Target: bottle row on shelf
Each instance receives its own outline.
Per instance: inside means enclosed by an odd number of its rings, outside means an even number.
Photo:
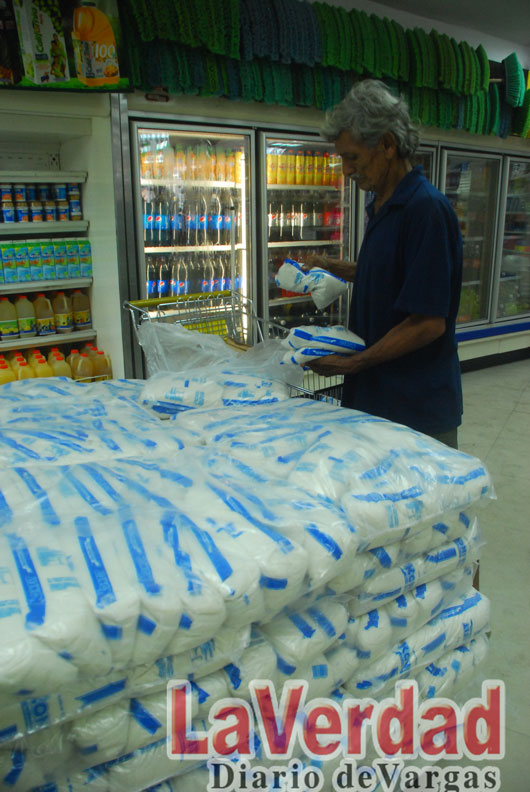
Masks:
[[[233,218],[235,239],[238,244],[242,238],[241,200],[232,189],[220,191],[192,188],[185,191],[172,192],[163,188],[144,193],[143,212],[143,237],[145,247],[171,245],[175,246],[226,245],[231,243]]]
[[[156,256],[151,254],[146,257],[146,292],[148,298],[158,298],[208,293],[227,290],[240,290],[242,281],[240,267],[236,265],[236,270],[233,279],[230,255],[219,251],[215,253],[177,255],[173,254]]]
[[[43,293],[38,293],[31,301],[25,294],[13,295],[12,301],[7,297],[0,297],[0,339],[5,342],[20,338],[29,338],[35,336],[49,336],[54,334],[68,333],[92,328],[92,323],[90,301],[88,295],[79,288],[70,293],[59,291],[50,299]]]
[[[70,221],[83,220],[79,183],[62,184],[57,183],[49,184],[18,184],[2,183],[0,187],[0,222],[9,225],[17,223]]]
[[[71,348],[69,352],[66,348],[53,347],[46,356],[37,348],[29,350],[26,355],[19,351],[8,352],[5,356],[0,355],[0,384],[24,379],[57,376],[64,376],[77,380],[99,381],[112,378],[112,366],[110,355],[103,350],[99,350],[93,345],[87,344],[80,349]]]
[[[314,151],[306,151],[302,148],[296,149],[283,149],[275,146],[268,149],[266,163],[268,185],[294,185],[339,187],[341,179],[341,160],[339,156],[328,152]]]
[[[56,238],[55,239],[8,241],[0,243],[0,284],[10,284],[92,277],[92,252],[89,240],[83,239]]]
[[[196,144],[184,145],[180,143],[172,144],[169,135],[140,135],[140,171],[142,179],[165,179],[169,181],[199,181],[206,180],[217,181],[240,182],[244,176],[244,155],[242,146],[234,146],[232,141],[206,141]]]
[[[315,195],[304,196],[303,200],[298,200],[290,193],[280,193],[272,197],[268,204],[268,235],[269,241],[314,240],[340,240],[341,229],[343,222],[343,207],[338,199],[323,199]]]

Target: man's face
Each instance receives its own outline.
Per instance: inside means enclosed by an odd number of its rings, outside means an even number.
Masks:
[[[388,175],[389,165],[389,159],[382,141],[379,142],[375,148],[371,148],[364,144],[354,140],[350,132],[343,130],[335,142],[335,149],[341,158],[343,175],[355,181],[362,190],[369,191],[382,192]]]

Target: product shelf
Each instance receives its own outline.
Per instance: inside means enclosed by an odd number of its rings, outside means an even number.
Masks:
[[[51,346],[61,344],[68,344],[91,340],[97,337],[96,330],[90,329],[88,330],[81,330],[70,333],[58,333],[42,336],[34,336],[22,339],[15,339],[0,341],[0,350],[28,349],[29,348],[44,346]]]
[[[237,189],[241,190],[242,186],[240,182],[209,180],[200,180],[160,179],[148,179],[142,178],[140,181],[141,186],[177,187],[183,187],[187,189],[196,187],[199,188]]]
[[[227,252],[231,250],[231,245],[191,245],[189,246],[163,246],[145,247],[144,250],[145,254],[168,253],[187,253],[200,252],[204,253],[217,252]],[[246,246],[238,244],[234,246],[236,250],[246,250]]]
[[[332,185],[298,185],[276,184],[267,184],[267,191],[302,191],[311,192],[315,191],[320,192],[336,192],[340,191],[340,187]]]
[[[289,240],[291,241],[268,242],[268,248],[301,247],[311,247],[340,246],[341,242],[340,240]]]
[[[92,285],[93,278],[80,278],[78,279],[66,279],[41,281],[19,282],[0,285],[0,294],[14,294],[30,292],[43,292],[57,290],[65,290],[81,288],[86,288]]]
[[[0,237],[8,239],[14,236],[21,237],[46,234],[61,234],[84,233],[88,230],[89,224],[89,220],[77,221],[66,221],[49,222],[3,223],[0,227]]]
[[[84,183],[87,179],[87,172],[79,171],[31,171],[27,170],[21,171],[2,171],[0,173],[0,183],[11,183],[15,184],[30,183]]]

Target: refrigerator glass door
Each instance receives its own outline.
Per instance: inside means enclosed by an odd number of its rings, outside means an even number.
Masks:
[[[334,145],[315,138],[262,136],[266,159],[265,200],[266,223],[264,236],[268,303],[266,309],[270,320],[287,327],[310,324],[326,325],[346,323],[348,304],[348,292],[326,308],[318,310],[309,294],[303,295],[285,290],[276,285],[275,276],[286,257],[304,264],[310,254],[326,255],[335,258],[348,259],[350,255],[350,189],[345,186],[340,159],[334,152]]]
[[[465,323],[489,320],[495,243],[495,235],[501,168],[501,157],[464,153],[445,152],[444,190],[458,217],[463,239],[463,280],[459,314],[457,319],[458,323]]]
[[[251,272],[250,169],[250,135],[229,133],[213,130],[186,129],[168,126],[162,128],[136,122],[134,140],[138,181],[137,210],[139,217],[137,224],[139,258],[141,270],[145,273],[145,298],[155,298],[201,294],[233,289],[248,297],[252,295]]]
[[[497,320],[530,312],[530,162],[510,160],[509,165],[504,228],[502,239],[501,266],[496,314]]]

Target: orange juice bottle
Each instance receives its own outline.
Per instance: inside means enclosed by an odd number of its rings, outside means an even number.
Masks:
[[[289,150],[287,154],[287,168],[286,183],[289,185],[294,185],[296,176],[296,156],[295,151]]]
[[[275,149],[271,148],[267,154],[266,162],[267,166],[267,184],[272,185],[276,184],[277,182],[278,159],[278,155]]]
[[[50,364],[53,357],[56,353],[59,353],[59,348],[57,347],[52,347],[49,352],[48,354],[48,358],[47,359]]]
[[[313,180],[315,185],[322,185],[323,169],[323,158],[322,153],[317,151],[314,155],[314,178]]]
[[[22,380],[36,377],[34,370],[30,367],[26,361],[22,361],[24,362],[20,362],[15,372],[17,380]]]
[[[180,144],[176,148],[174,161],[173,178],[176,180],[184,180],[186,177],[186,156],[183,148]]]
[[[287,184],[287,155],[285,151],[279,151],[277,159],[277,184]]]
[[[314,176],[313,177],[314,168],[314,159],[313,155],[311,151],[306,151],[305,157],[304,168],[304,185],[313,185],[314,181],[313,182]]]
[[[91,379],[93,374],[93,364],[87,353],[81,353],[79,361],[75,369],[75,374],[73,371],[73,377],[75,380],[84,379]]]
[[[197,163],[196,168],[197,175],[197,179],[202,180],[207,180],[209,176],[208,171],[208,158],[207,149],[206,145],[201,145],[198,149]]]
[[[53,370],[42,354],[40,357],[36,357],[33,366],[34,376],[38,378],[42,378],[49,377],[53,376]]]
[[[216,181],[226,181],[226,153],[224,148],[220,147],[216,155]]]
[[[50,364],[53,371],[53,376],[62,376],[72,378],[72,371],[70,365],[66,361],[63,355],[57,352],[54,356]]]
[[[37,335],[49,335],[55,333],[55,322],[53,309],[50,300],[46,297],[44,293],[39,293],[33,303],[35,312]]]
[[[295,159],[295,184],[300,185],[304,185],[304,174],[305,168],[304,159],[304,153],[301,149],[296,152]]]
[[[0,297],[0,337],[4,340],[19,338],[19,329],[16,310],[14,306],[7,297]]]
[[[330,185],[331,174],[330,163],[330,157],[329,152],[323,152],[322,173],[322,185],[326,186]]]
[[[191,145],[187,147],[186,156],[186,180],[197,180],[197,157],[195,147]]]
[[[78,79],[87,86],[115,85],[119,82],[120,76],[115,37],[112,25],[107,15],[97,8],[97,3],[90,0],[83,0],[79,8],[74,9],[72,38],[77,75]]]
[[[15,375],[12,370],[7,363],[0,363],[0,385],[5,384],[9,382],[14,381],[17,379]]]
[[[226,158],[226,180],[230,182],[236,182],[236,159],[234,150],[228,150]]]
[[[112,370],[109,359],[103,350],[99,350],[96,356],[93,360],[93,381],[104,380],[112,377]]]
[[[73,316],[71,300],[63,291],[59,291],[56,295],[52,303],[54,314],[56,329],[57,333],[69,333],[73,331]]]
[[[207,179],[213,182],[216,178],[216,151],[214,146],[208,145],[206,149],[207,153]]]

